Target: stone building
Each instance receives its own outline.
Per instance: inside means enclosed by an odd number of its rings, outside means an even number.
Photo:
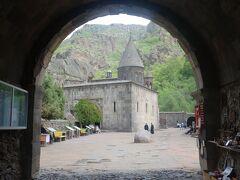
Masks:
[[[111,78],[111,71],[107,71],[107,79],[97,80],[79,84],[68,85],[64,87],[64,93],[67,98],[65,108],[66,113],[71,112],[76,104],[81,99],[88,99],[94,102],[101,108],[103,115],[103,119],[101,125],[102,128],[107,130],[122,131],[132,132],[143,128],[146,122],[150,125],[152,122],[156,129],[159,127],[158,118],[158,104],[157,93],[151,89],[152,79],[149,75],[144,79],[144,66],[140,57],[133,43],[131,38],[130,38],[121,59],[118,69],[118,78]]]

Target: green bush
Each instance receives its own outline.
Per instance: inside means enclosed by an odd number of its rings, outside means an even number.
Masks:
[[[82,126],[88,125],[91,124],[97,124],[101,122],[102,118],[102,113],[98,106],[90,101],[91,100],[85,99],[81,99],[75,106],[74,110],[75,114],[75,117],[78,119]]]
[[[43,87],[43,91],[42,110],[42,117],[46,119],[56,119],[63,118],[64,116],[64,104],[65,102],[64,97],[63,90],[53,79],[50,75],[46,74],[44,78]]]
[[[192,72],[192,68],[190,63],[187,59],[183,58],[171,58],[163,64],[156,64],[152,66],[153,77],[153,84],[154,88],[158,93],[158,98],[160,111],[178,111],[193,112],[195,103],[193,99],[190,94],[196,90],[196,86],[194,78]]]

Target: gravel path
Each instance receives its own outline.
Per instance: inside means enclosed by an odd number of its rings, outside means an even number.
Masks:
[[[141,171],[121,172],[96,172],[89,174],[86,173],[82,174],[78,173],[80,172],[66,171],[62,169],[56,169],[46,170],[42,169],[39,178],[36,180],[201,180],[202,176],[200,172],[187,171],[181,170],[171,170],[149,171]]]

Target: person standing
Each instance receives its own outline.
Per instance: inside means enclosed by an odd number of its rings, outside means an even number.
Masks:
[[[154,126],[151,122],[151,125],[150,130],[151,134],[154,134]]]
[[[196,125],[195,121],[196,120],[192,121],[192,126],[194,134],[196,131]]]
[[[180,125],[179,121],[177,121],[177,128],[180,128],[181,124]]]
[[[144,130],[147,130],[148,132],[149,128],[147,122],[144,127]]]

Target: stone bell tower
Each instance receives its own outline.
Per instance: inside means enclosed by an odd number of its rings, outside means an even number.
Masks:
[[[131,36],[130,38],[123,54],[118,68],[118,78],[122,80],[130,80],[134,82],[139,84],[144,85],[144,66],[142,61],[135,46],[134,46]]]

